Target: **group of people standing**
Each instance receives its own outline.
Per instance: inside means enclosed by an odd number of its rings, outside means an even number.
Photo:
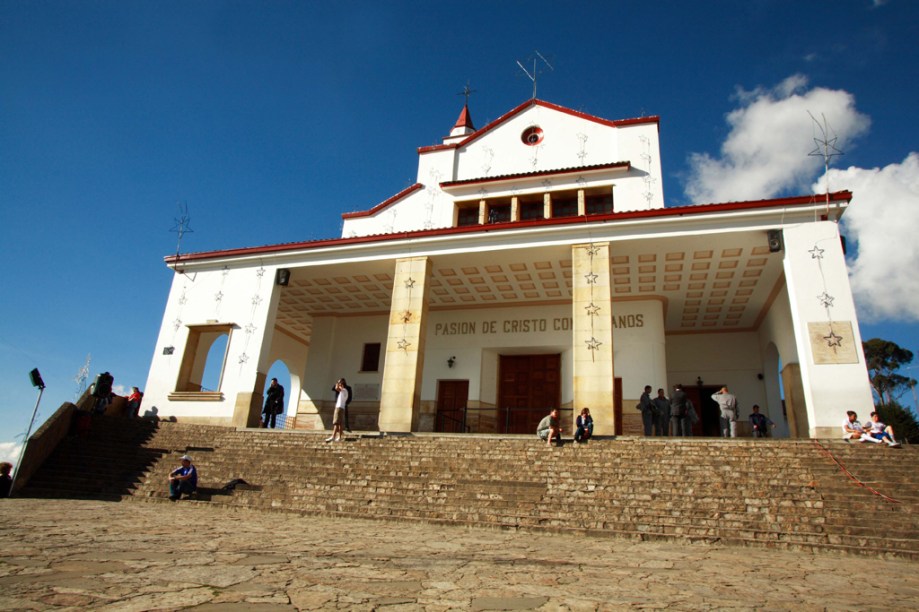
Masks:
[[[657,389],[657,397],[651,398],[652,386],[646,385],[636,408],[641,411],[644,436],[665,436],[688,437],[692,436],[692,428],[700,419],[695,407],[681,384],[676,384],[670,398],[666,398],[664,388]],[[737,423],[739,419],[739,411],[736,396],[729,391],[728,387],[724,386],[710,397],[718,404],[719,410],[720,433],[724,437],[737,437]],[[776,426],[768,417],[759,412],[759,405],[754,405],[749,419],[753,437],[766,437],[770,429]]]
[[[644,436],[669,436],[672,428],[672,435],[677,437],[686,436],[692,436],[692,425],[700,420],[692,403],[681,384],[676,384],[670,398],[666,398],[664,388],[657,389],[657,397],[651,398],[652,387],[647,384],[644,389],[636,409],[641,411],[643,430]]]

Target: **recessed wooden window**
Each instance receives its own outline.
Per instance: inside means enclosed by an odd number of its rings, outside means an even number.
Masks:
[[[487,219],[488,223],[492,223],[507,222],[511,220],[511,207],[509,203],[505,204],[489,203],[488,208],[488,214]]]
[[[578,212],[578,202],[576,194],[565,194],[557,196],[553,196],[551,200],[551,210],[553,218],[568,217],[577,216]]]
[[[609,214],[613,212],[613,196],[611,191],[603,193],[588,193],[585,197],[585,209],[587,215]]]
[[[537,199],[525,200],[520,201],[519,207],[521,220],[540,219],[544,217],[544,203],[542,198]]]
[[[459,208],[457,212],[457,226],[459,227],[477,225],[479,221],[479,208],[477,204],[475,205],[466,205]]]
[[[361,372],[374,372],[379,371],[379,362],[381,347],[381,343],[365,343],[363,346],[363,350],[361,368]]]

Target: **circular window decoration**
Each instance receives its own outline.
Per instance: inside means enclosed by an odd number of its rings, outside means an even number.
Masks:
[[[521,138],[523,143],[529,146],[534,146],[540,144],[543,140],[544,134],[542,129],[537,126],[532,126],[523,131]]]

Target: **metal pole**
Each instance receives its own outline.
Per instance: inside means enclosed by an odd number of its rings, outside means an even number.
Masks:
[[[21,467],[22,461],[28,442],[41,399],[43,394],[44,386],[39,388],[39,393],[27,431],[24,438],[22,447],[12,480],[10,488],[10,496],[12,496],[15,489],[16,480],[18,476]]]

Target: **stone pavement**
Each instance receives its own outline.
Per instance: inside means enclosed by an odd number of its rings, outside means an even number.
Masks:
[[[919,564],[909,561],[679,543],[646,542],[436,526],[412,523],[320,518],[214,507],[202,502],[161,503],[10,499],[0,502],[0,610],[98,610],[281,610],[344,609],[397,611],[408,610],[617,610],[625,608],[814,610],[919,609]]]

